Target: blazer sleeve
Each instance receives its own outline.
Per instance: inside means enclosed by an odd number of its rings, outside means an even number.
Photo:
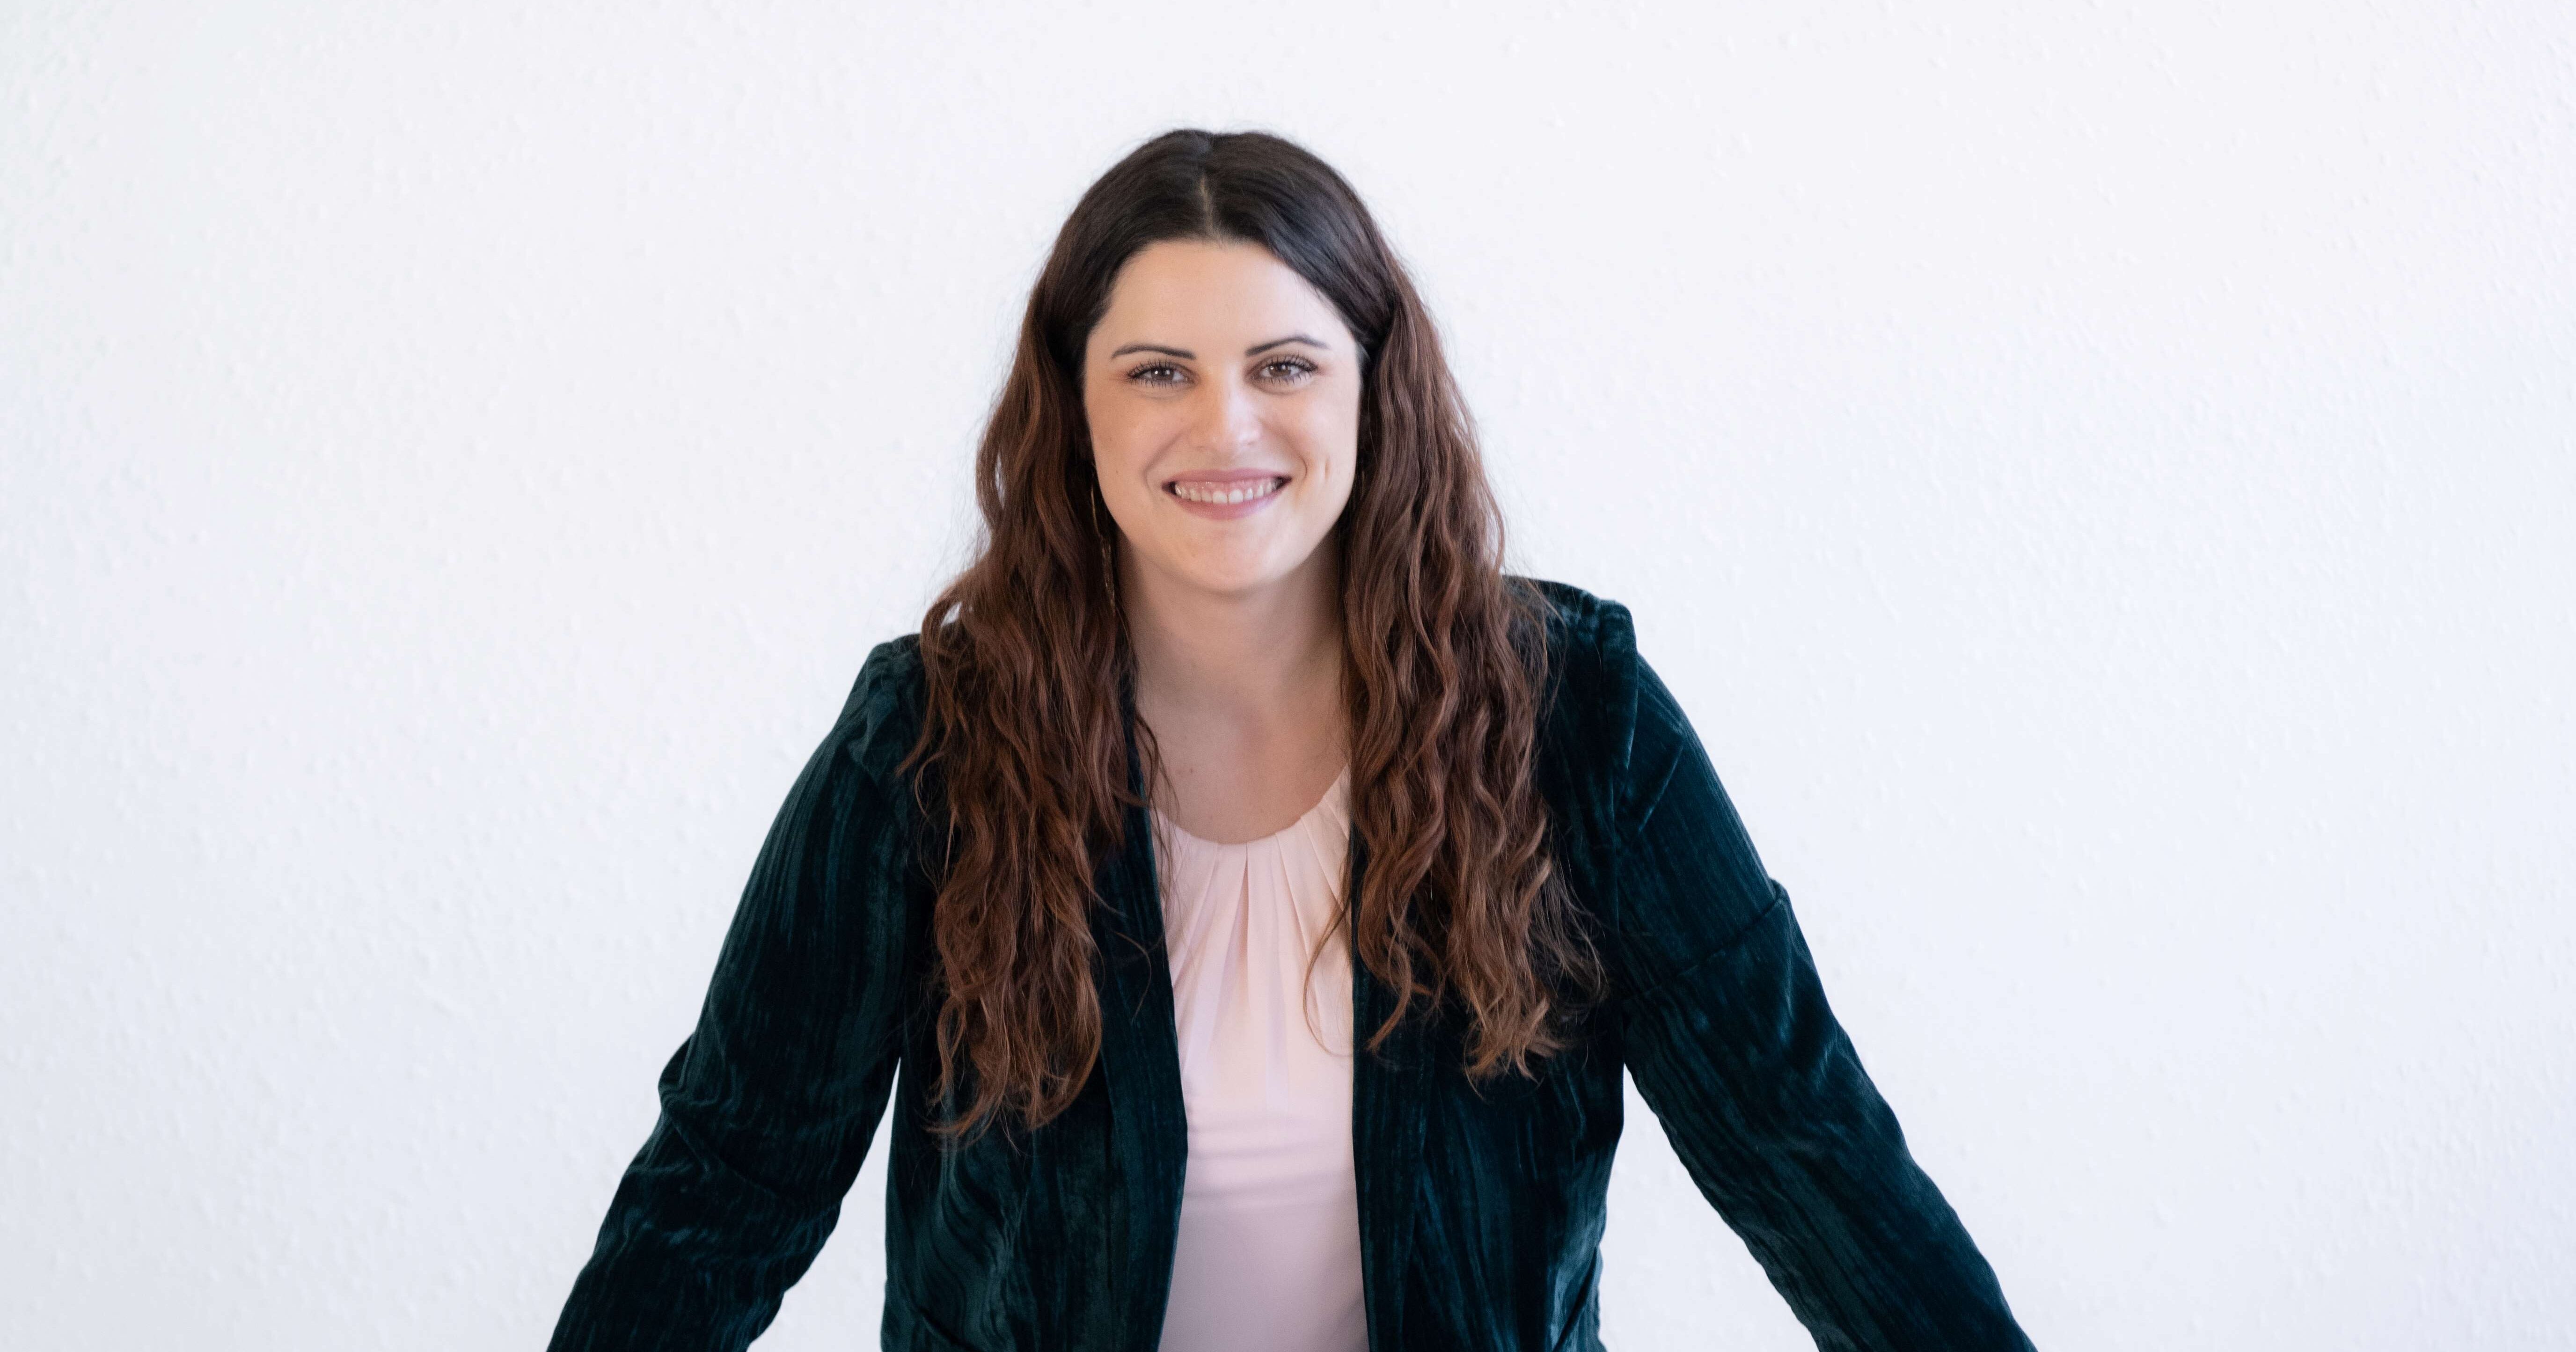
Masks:
[[[1640,658],[1635,665],[1635,721],[1621,803],[1619,964],[1626,979],[1621,1027],[1630,1074],[1697,1186],[1741,1238],[1824,1352],[2028,1348],[1989,1266],[1931,1180],[1912,1160],[1898,1126],[1830,1009],[1784,889],[1767,875],[1695,734],[1669,691]]]
[[[909,860],[907,798],[882,771],[885,712],[900,650],[887,644],[871,654],[836,725],[797,778],[766,837],[722,946],[696,1025],[659,1075],[660,1119],[615,1190],[591,1256],[574,1283],[549,1346],[556,1352],[743,1349],[773,1320],[785,1290],[803,1275],[829,1235],[886,1105],[900,1048],[902,948],[900,886]]]

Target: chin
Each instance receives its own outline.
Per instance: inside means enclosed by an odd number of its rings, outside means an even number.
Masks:
[[[1171,575],[1181,583],[1196,590],[1220,595],[1248,595],[1284,582],[1297,572],[1297,566],[1268,559],[1201,560],[1190,566],[1171,570]]]
[[[1250,595],[1282,582],[1290,574],[1283,570],[1231,570],[1185,575],[1183,580],[1199,590],[1220,595]]]

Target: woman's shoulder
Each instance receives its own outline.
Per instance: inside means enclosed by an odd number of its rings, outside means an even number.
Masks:
[[[1634,630],[1628,607],[1565,582],[1508,574],[1507,582],[1537,597],[1546,624],[1551,651],[1575,659],[1625,661],[1634,659]]]
[[[1632,711],[1639,664],[1632,618],[1627,606],[1563,582],[1512,575],[1507,581],[1536,597],[1546,629],[1549,709],[1553,718],[1571,713],[1612,716],[1614,723]]]
[[[1639,758],[1656,759],[1681,721],[1678,708],[1638,654],[1632,618],[1627,606],[1560,581],[1513,577],[1541,601],[1547,629],[1547,679],[1541,721],[1542,754],[1560,759],[1567,771],[1563,782],[1608,795],[1633,777]]]
[[[907,633],[874,645],[861,665],[830,737],[831,748],[880,781],[892,782],[918,737],[925,692],[919,634]]]

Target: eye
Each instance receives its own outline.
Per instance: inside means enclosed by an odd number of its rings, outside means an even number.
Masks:
[[[1152,385],[1165,385],[1176,384],[1186,379],[1185,373],[1168,362],[1150,362],[1131,369],[1128,374],[1128,379],[1139,384]]]
[[[1291,356],[1277,356],[1264,361],[1255,371],[1259,378],[1284,383],[1292,383],[1313,374],[1317,367],[1302,358]]]

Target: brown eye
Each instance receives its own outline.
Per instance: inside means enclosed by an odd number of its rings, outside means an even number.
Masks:
[[[1177,368],[1165,363],[1152,363],[1133,369],[1128,378],[1146,384],[1167,384],[1177,382],[1182,376]]]
[[[1277,358],[1262,365],[1259,372],[1264,378],[1274,380],[1295,380],[1312,373],[1315,369],[1312,364],[1296,358]]]

